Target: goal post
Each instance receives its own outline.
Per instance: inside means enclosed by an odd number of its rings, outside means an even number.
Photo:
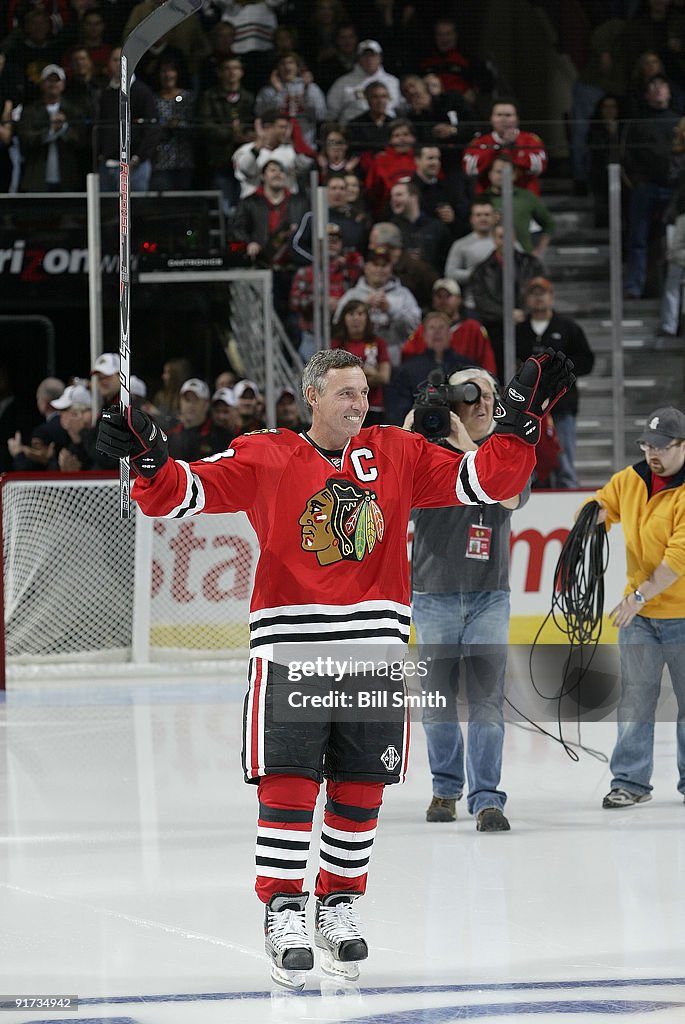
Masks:
[[[214,672],[231,660],[244,664],[248,649],[249,598],[258,554],[257,539],[245,514],[199,516],[181,521],[146,518],[134,506],[131,521],[118,518],[118,476],[98,473],[56,474],[38,472],[31,474],[6,474],[0,477],[0,517],[2,524],[2,680],[76,675],[97,679],[109,674],[161,674]]]

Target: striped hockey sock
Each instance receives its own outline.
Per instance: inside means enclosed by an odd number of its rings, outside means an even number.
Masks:
[[[319,870],[315,892],[318,898],[333,892],[349,891],[364,893],[366,888],[368,865],[375,836],[378,815],[382,801],[384,783],[336,782],[329,781],[327,785],[327,799],[321,836]]]
[[[313,813],[319,790],[319,782],[304,777],[281,775],[269,775],[261,779],[258,786],[259,810],[256,849],[256,860],[257,872],[255,890],[260,900],[266,904],[274,893],[302,893],[311,837]]]

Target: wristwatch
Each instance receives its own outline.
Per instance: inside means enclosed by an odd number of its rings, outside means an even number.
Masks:
[[[639,605],[643,605],[646,603],[646,599],[639,589],[635,589],[633,592],[633,596]]]

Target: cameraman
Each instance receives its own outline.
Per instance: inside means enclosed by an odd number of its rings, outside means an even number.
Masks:
[[[445,378],[458,369],[473,364],[451,348],[450,321],[443,312],[433,311],[425,315],[422,322],[425,351],[406,360],[401,366],[394,369],[390,382],[385,391],[386,422],[401,425],[413,405],[415,394],[421,383],[426,380],[431,372],[437,369],[442,371]]]
[[[464,785],[464,743],[457,712],[458,674],[463,661],[469,717],[466,771],[468,786],[468,811],[476,817],[476,829],[482,832],[509,831],[510,825],[503,813],[507,795],[499,788],[504,735],[503,704],[510,610],[509,593],[509,544],[511,511],[525,503],[530,495],[530,480],[520,495],[494,505],[413,510],[414,532],[412,564],[412,613],[418,642],[431,657],[429,675],[422,680],[425,691],[445,696],[446,708],[424,708],[423,719],[433,783],[433,798],[425,816],[428,822],[456,820],[456,800],[461,798]],[[476,450],[494,430],[493,411],[498,388],[495,379],[483,368],[460,369],[450,376],[450,436],[438,442],[457,453]],[[416,410],[409,412],[404,427],[412,427]],[[480,393],[470,394],[466,384],[475,384]]]

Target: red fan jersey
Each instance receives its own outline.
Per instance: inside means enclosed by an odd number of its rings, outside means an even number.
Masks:
[[[408,642],[410,618],[410,590],[406,538],[411,508],[495,502],[521,492],[535,465],[534,449],[511,435],[492,435],[478,450],[461,456],[394,426],[364,428],[348,442],[340,458],[329,457],[304,435],[288,431],[268,431],[236,437],[227,451],[192,464],[170,459],[152,479],[136,478],[132,493],[144,514],[177,519],[203,512],[218,513],[245,511],[259,539],[260,551],[250,608],[250,645],[252,654],[273,658],[273,644],[337,641],[377,643]]]
[[[474,136],[464,152],[462,160],[465,173],[469,176],[477,176],[476,192],[480,193],[488,188],[488,173],[492,164],[497,157],[504,154],[511,160],[514,170],[514,184],[540,195],[540,186],[538,178],[547,167],[547,156],[543,141],[536,134],[520,130],[514,143],[504,143],[497,132]]]

